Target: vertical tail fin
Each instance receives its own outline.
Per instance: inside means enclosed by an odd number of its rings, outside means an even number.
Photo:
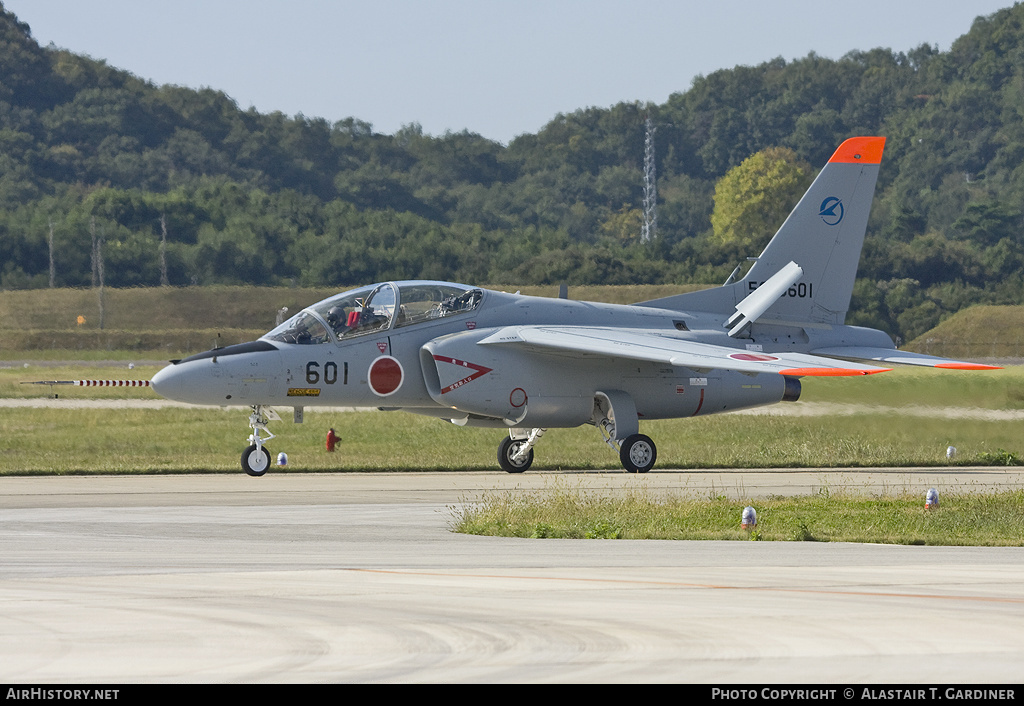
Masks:
[[[743,279],[731,285],[643,303],[651,306],[697,310],[732,315],[737,304],[792,262],[804,271],[799,280],[773,302],[763,314],[763,318],[795,322],[816,322],[839,325],[843,323],[848,310],[885,142],[885,137],[857,137],[846,140],[838,148]]]
[[[856,137],[843,142],[740,283],[749,292],[791,262],[796,262],[805,272],[791,293],[796,296],[782,296],[765,316],[787,320],[842,324],[849,306],[864,239],[885,141],[884,137]]]

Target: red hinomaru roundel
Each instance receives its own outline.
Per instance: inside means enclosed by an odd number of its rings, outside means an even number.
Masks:
[[[778,358],[770,355],[755,353],[735,353],[729,355],[729,358],[746,361],[761,361],[761,362],[778,360]]]
[[[371,363],[368,374],[368,381],[371,390],[379,396],[387,396],[397,391],[401,386],[404,379],[404,371],[400,362],[393,357],[384,355],[377,358]]]

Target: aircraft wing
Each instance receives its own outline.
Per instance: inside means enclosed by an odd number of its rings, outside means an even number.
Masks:
[[[622,358],[660,363],[697,370],[723,369],[751,373],[776,373],[793,376],[832,376],[863,375],[887,371],[891,369],[798,353],[763,353],[692,341],[645,329],[630,329],[539,325],[503,327],[478,342],[482,345],[498,345],[513,346],[541,353],[571,355],[579,357]]]
[[[866,360],[891,364],[911,365],[949,369],[970,370],[988,370],[1001,369],[1000,367],[962,361],[892,349],[869,347],[828,347],[811,351],[815,355],[833,356],[846,359]]]

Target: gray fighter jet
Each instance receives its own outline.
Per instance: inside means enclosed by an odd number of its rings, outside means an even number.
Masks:
[[[240,461],[249,475],[262,476],[271,465],[269,420],[276,419],[272,406],[293,406],[299,422],[303,407],[321,405],[379,408],[431,416],[462,426],[494,427],[508,432],[498,447],[498,464],[509,473],[524,472],[533,462],[535,445],[546,429],[593,424],[618,453],[626,471],[646,473],[656,462],[656,445],[638,429],[641,420],[697,416],[797,400],[802,376],[862,375],[887,371],[890,364],[985,370],[987,366],[899,351],[882,331],[844,325],[885,142],[883,137],[855,137],[842,143],[743,279],[722,286],[627,306],[525,296],[452,283],[429,281],[383,282],[348,291],[312,305],[256,341],[215,349],[174,362],[151,379],[154,390],[166,398],[198,404],[251,406],[249,444]]]

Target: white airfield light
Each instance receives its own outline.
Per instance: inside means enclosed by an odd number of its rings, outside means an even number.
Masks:
[[[757,516],[755,508],[748,506],[743,509],[741,520],[741,529],[752,529],[756,527],[757,523]]]

